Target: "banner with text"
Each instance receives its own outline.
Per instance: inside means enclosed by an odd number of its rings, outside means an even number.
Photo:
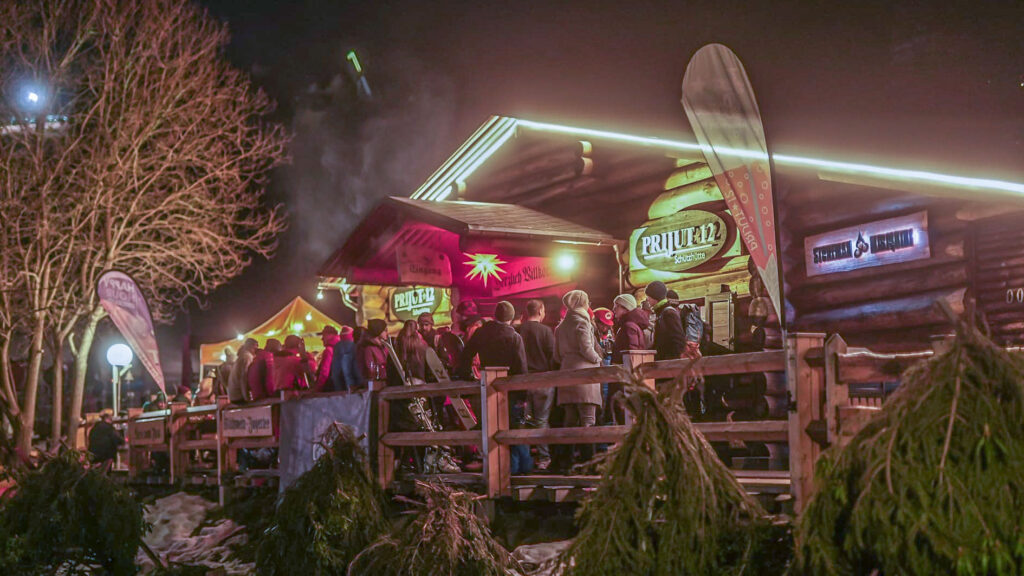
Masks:
[[[742,238],[763,280],[776,311],[784,323],[781,283],[776,243],[775,213],[767,143],[757,103],[747,75],[737,56],[728,48],[719,44],[711,44],[700,49],[689,62],[684,76],[682,88],[682,104],[709,166],[736,223],[738,233]]]
[[[149,307],[136,282],[128,275],[118,271],[108,271],[99,278],[97,285],[97,293],[101,304],[149,373],[163,392],[167,393]]]

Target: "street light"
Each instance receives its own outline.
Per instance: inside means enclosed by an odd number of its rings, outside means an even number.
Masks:
[[[109,347],[106,353],[106,358],[112,369],[112,382],[113,398],[112,407],[115,415],[119,414],[120,402],[120,380],[122,368],[131,366],[133,359],[133,353],[130,347],[124,344],[118,343]]]

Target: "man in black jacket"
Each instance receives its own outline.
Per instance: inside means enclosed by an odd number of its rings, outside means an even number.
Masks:
[[[498,302],[495,313],[495,319],[487,322],[473,333],[462,352],[457,373],[472,380],[473,357],[479,355],[481,368],[500,366],[508,367],[510,375],[524,374],[528,371],[524,344],[521,336],[510,325],[515,313],[514,307],[507,301]]]
[[[545,316],[545,310],[543,302],[539,300],[531,300],[527,302],[523,322],[519,328],[525,348],[528,370],[532,373],[554,370],[554,354],[555,340],[553,330],[542,322]],[[544,429],[549,428],[549,419],[556,393],[552,387],[529,391],[529,398],[533,420],[537,427]],[[549,467],[551,461],[549,447],[545,445],[536,445],[538,456],[535,466],[536,470],[544,471]]]
[[[680,359],[686,350],[686,340],[679,308],[673,307],[667,297],[668,289],[662,281],[653,281],[646,287],[645,294],[657,317],[654,330],[654,338],[655,360]]]
[[[104,410],[99,421],[94,425],[89,434],[89,450],[92,455],[94,463],[100,467],[104,473],[109,471],[117,455],[117,450],[124,440],[112,425],[112,413]]]

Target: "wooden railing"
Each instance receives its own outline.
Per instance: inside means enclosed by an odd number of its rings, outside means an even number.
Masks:
[[[445,446],[478,446],[483,456],[483,470],[473,478],[491,499],[509,496],[518,490],[528,493],[538,483],[574,490],[597,481],[596,477],[511,476],[510,445],[611,444],[620,441],[629,430],[629,424],[583,428],[511,429],[509,409],[509,393],[600,382],[621,382],[635,377],[652,387],[655,379],[671,378],[688,371],[704,376],[734,375],[761,372],[785,373],[790,406],[786,419],[733,422],[699,422],[694,425],[710,442],[756,442],[789,444],[788,471],[734,471],[738,479],[751,490],[771,494],[790,492],[798,512],[811,490],[814,463],[825,446],[844,443],[882,408],[851,395],[850,385],[896,381],[906,368],[932,354],[881,355],[848,347],[839,335],[790,334],[786,349],[708,357],[695,361],[686,360],[653,361],[653,351],[628,352],[624,365],[511,376],[502,368],[485,369],[479,381],[434,383],[408,387],[388,387],[376,392],[376,449],[378,478],[383,487],[391,487],[395,478],[396,451],[404,447]],[[172,482],[187,478],[193,453],[208,450],[217,452],[216,481],[222,488],[238,467],[237,450],[278,447],[282,396],[238,406],[225,404],[191,408],[175,404],[169,410],[131,415],[127,420],[129,476],[135,476],[148,465],[153,451],[170,454]],[[478,397],[482,421],[479,429],[405,432],[390,430],[390,403],[414,397]],[[203,429],[203,422],[216,421],[215,433]],[[244,431],[238,421],[248,422]]]

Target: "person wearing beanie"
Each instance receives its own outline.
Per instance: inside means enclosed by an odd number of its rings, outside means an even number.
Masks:
[[[357,387],[359,382],[355,351],[354,330],[348,326],[342,326],[336,344],[334,344],[330,367],[329,384],[331,391],[350,391]]]
[[[555,359],[560,365],[560,370],[571,370],[598,367],[602,364],[602,352],[595,337],[595,332],[589,313],[589,296],[582,290],[572,290],[563,295],[563,304],[568,312],[555,329]],[[557,388],[557,404],[565,409],[565,425],[569,427],[590,427],[596,424],[597,412],[602,403],[601,384],[597,382]],[[582,462],[590,460],[594,454],[594,444],[578,445]]]
[[[423,312],[417,316],[417,325],[420,336],[424,339],[425,343],[432,349],[436,349],[438,334],[434,327],[434,321],[433,314],[429,312]]]
[[[386,380],[386,374],[388,354],[385,344],[387,336],[387,323],[382,319],[375,319],[368,320],[367,326],[356,346],[356,363],[358,370],[358,382],[357,389],[366,389],[371,381],[381,381]]]
[[[686,345],[685,334],[679,309],[672,305],[668,297],[668,290],[664,282],[657,281],[649,283],[645,290],[645,294],[650,305],[657,317],[654,329],[655,360],[680,359],[686,351]]]
[[[622,308],[626,313],[639,307],[635,297],[631,294],[625,293],[627,294],[621,294],[615,297],[613,301],[613,313],[615,312],[615,308],[618,307]]]
[[[494,367],[508,367],[510,375],[526,374],[528,371],[524,345],[521,336],[511,327],[511,322],[515,315],[515,310],[511,302],[503,301],[497,304],[495,311],[495,319],[487,322],[473,332],[462,351],[456,373],[465,378],[471,379],[474,357],[479,356],[481,368]]]

